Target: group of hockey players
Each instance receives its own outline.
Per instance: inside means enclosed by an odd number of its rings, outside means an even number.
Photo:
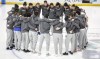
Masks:
[[[49,56],[50,54],[49,50],[50,48],[50,35],[52,35],[54,44],[54,49],[55,55],[61,54],[59,55],[65,55],[72,54],[78,51],[80,51],[86,48],[87,46],[88,41],[87,40],[87,31],[88,23],[87,25],[88,20],[85,10],[84,10],[81,8],[80,8],[74,4],[72,5],[70,5],[66,3],[63,4],[65,5],[61,5],[58,1],[55,6],[53,3],[51,3],[50,4],[46,1],[45,0],[43,5],[40,5],[40,3],[36,3],[36,4],[34,7],[32,3],[29,3],[28,7],[26,2],[23,3],[23,7],[19,7],[16,3],[8,13],[7,22],[7,40],[6,45],[7,45],[6,49],[9,50],[16,49],[18,51],[30,52],[37,53],[40,55],[41,55],[41,51],[44,39],[46,42],[46,55]],[[65,37],[65,42],[64,40],[65,48],[65,52],[62,52],[63,40],[63,28],[66,28],[66,31],[67,35]],[[36,50],[37,42],[39,42],[39,46],[38,50]],[[71,49],[69,52],[69,47],[71,41]],[[31,50],[29,50],[29,43],[31,46]],[[40,16],[41,12],[42,14],[42,19]],[[62,17],[65,16],[64,18]]]

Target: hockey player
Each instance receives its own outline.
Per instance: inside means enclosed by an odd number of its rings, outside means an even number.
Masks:
[[[48,1],[44,1],[44,4],[40,7],[42,8],[42,12],[43,18],[47,18],[46,17],[48,18],[49,14],[49,6],[47,2]]]
[[[38,25],[39,27],[38,22],[38,17],[39,19],[38,14],[34,14],[36,15],[32,14],[28,23],[29,29],[30,29],[29,32],[29,37],[31,45],[31,49],[33,53],[36,53],[36,49],[35,51],[38,38],[38,34],[37,32],[38,30]]]
[[[79,40],[80,28],[78,28],[76,27],[74,31],[75,33],[75,45],[74,43],[75,47],[74,45],[74,51],[72,52],[76,52],[77,51],[78,43],[79,43],[78,40]],[[78,13],[74,12],[73,13],[74,16],[72,17],[76,20],[73,21],[78,25],[79,25],[79,27],[83,24],[81,20],[80,22],[80,20],[77,16],[76,18],[76,14]]]
[[[86,48],[88,43],[87,36],[88,24],[88,15],[87,17],[86,13],[84,9],[81,9],[81,16],[82,14],[85,19],[85,37],[83,38],[85,38],[83,42],[85,43],[83,43],[84,47],[85,48]]]
[[[58,53],[60,54],[58,55],[62,55],[62,50],[63,38],[62,31],[63,27],[63,23],[58,20],[60,19],[57,19],[57,22],[54,22],[50,24],[53,25],[53,38],[54,44],[55,54],[57,57]],[[58,51],[59,51],[59,52],[58,52]]]
[[[31,15],[32,15],[34,11],[33,9],[33,5],[34,4],[30,3],[29,4],[27,11],[28,16],[31,17]]]
[[[53,20],[52,21],[56,19],[56,16],[55,7],[53,3],[50,3],[50,7],[49,16],[49,20]]]
[[[85,28],[86,24],[84,15],[83,15],[80,13],[82,12],[78,13],[77,17],[82,23],[80,26],[80,31],[79,38],[78,43],[79,41],[79,50],[80,50],[84,49],[84,45],[85,33]]]
[[[12,6],[12,8],[8,13],[7,22],[7,26],[8,24],[7,28],[11,28],[12,27],[13,27],[13,24],[14,26],[13,17],[14,12],[18,10],[19,8],[19,7],[16,3],[13,8]],[[14,39],[13,34],[15,33],[12,32],[12,33],[7,33],[7,38],[8,36],[7,40],[7,45],[9,45],[9,48],[7,46],[7,49],[12,49],[15,47],[14,43]],[[10,37],[11,34],[13,36]],[[12,29],[12,30],[13,32],[13,28]],[[8,42],[9,39],[10,41]],[[10,23],[11,21],[11,25]],[[7,31],[8,32],[8,29]],[[11,32],[11,31],[9,31],[10,32]],[[11,37],[11,40],[10,39]]]
[[[40,33],[39,38],[40,42],[39,43],[39,50],[38,54],[41,55],[41,52],[43,41],[46,40],[46,52],[47,50],[46,55],[49,56],[50,55],[49,51],[50,43],[50,33],[49,35],[50,25],[51,27],[49,19],[47,19],[47,17],[38,21],[40,22],[39,25],[39,29]]]
[[[60,19],[61,22],[63,22],[63,8],[59,2],[57,2],[55,8],[56,17],[59,19]]]
[[[56,17],[55,7],[53,3],[50,3],[50,4],[49,17],[48,16],[49,20],[53,21],[51,22],[55,21]],[[54,34],[53,33],[53,26],[51,24],[50,31],[50,35]]]
[[[15,49],[19,51],[21,50],[21,44],[22,40],[21,29],[21,23],[18,11],[19,11],[19,10],[15,12],[13,16],[14,26],[13,25],[14,29],[14,39]]]
[[[71,12],[69,5],[66,3],[64,3],[64,7],[63,11],[64,9],[65,19],[66,17],[65,21],[69,20],[68,19],[68,16]]]
[[[13,27],[14,23],[12,18],[13,18],[12,14],[13,16],[13,12],[9,11],[8,13],[7,22],[7,31],[6,29],[7,33],[7,41],[6,42],[7,48],[5,49],[9,50],[13,49],[11,48],[13,40],[13,34],[14,36],[13,31]]]
[[[68,55],[68,53],[73,54],[74,50],[75,42],[75,31],[74,33],[75,29],[75,28],[79,28],[79,25],[73,21],[76,20],[72,17],[75,15],[71,14],[68,21],[67,20],[67,25],[64,27],[66,27],[67,35],[65,41],[65,48],[66,52],[62,54],[64,55]],[[69,44],[71,40],[71,51],[68,52],[69,48]]]
[[[36,4],[33,8],[34,12],[34,16],[36,13],[38,16],[39,17],[40,17],[41,9],[40,3],[36,3]]]
[[[29,28],[28,24],[29,20],[29,17],[27,17],[27,11],[25,15],[24,13],[24,16],[20,16],[21,23],[21,27],[22,37],[23,49],[24,52],[30,52],[28,49],[30,39],[29,41]]]
[[[85,25],[84,32],[84,37],[82,43],[83,49],[86,48],[88,42],[87,39],[87,31],[88,23],[87,25],[88,19],[84,10],[81,10],[81,18],[83,19],[84,27]],[[81,33],[81,32],[80,31],[80,33]]]
[[[24,16],[26,14],[27,8],[27,2],[24,2],[23,4],[23,8],[22,6],[19,11],[20,15]]]

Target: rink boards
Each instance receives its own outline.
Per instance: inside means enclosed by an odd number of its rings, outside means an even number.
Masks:
[[[90,3],[82,3],[82,0],[47,0],[49,4],[50,3],[53,2],[55,5],[56,2],[60,2],[62,5],[66,2],[71,5],[72,4],[76,4],[78,6],[100,6],[100,0],[90,0]],[[0,0],[0,4],[6,4],[10,5],[13,4],[17,4],[22,5],[22,3],[26,1],[26,2],[31,3],[29,2],[33,3],[34,6],[38,1],[40,4],[44,4],[43,3],[44,0]]]

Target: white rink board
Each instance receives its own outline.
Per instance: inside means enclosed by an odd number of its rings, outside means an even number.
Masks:
[[[73,1],[75,0],[73,0],[69,2],[69,1],[70,0],[47,0],[50,4],[51,2],[54,3],[58,2],[62,3],[66,2],[70,3],[70,2],[73,3],[82,3],[82,1],[80,0],[81,1],[77,0]],[[30,2],[38,2],[43,3],[44,0],[8,0],[5,2],[25,2],[23,1]]]
[[[58,2],[63,3],[66,1],[66,2],[70,3],[71,2],[71,4],[76,3],[82,3],[82,0],[46,0],[50,3],[53,2],[54,3]],[[6,0],[6,2],[25,2],[23,1],[30,2],[38,2],[43,3],[44,0]],[[91,3],[96,4],[100,3],[100,0],[95,0],[97,1],[93,0],[90,0]],[[70,2],[69,2],[69,1],[70,1]]]

